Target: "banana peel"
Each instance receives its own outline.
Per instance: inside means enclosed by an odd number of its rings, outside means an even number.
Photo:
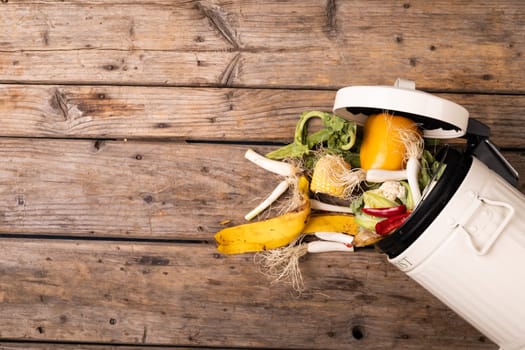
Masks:
[[[318,214],[314,215],[311,215],[307,224],[304,228],[302,234],[311,234],[317,232],[339,232],[351,235],[353,236],[357,234],[359,230],[359,225],[355,221],[354,215],[330,214]]]
[[[216,233],[214,237],[218,245],[217,250],[222,253],[227,254],[240,254],[250,252],[256,252],[278,248],[287,245],[299,237],[307,223],[310,215],[310,202],[308,196],[309,186],[309,182],[305,176],[298,177],[298,184],[297,188],[301,197],[301,204],[294,211],[266,220],[226,228]]]
[[[303,234],[313,234],[316,232],[340,232],[354,236],[353,246],[358,247],[363,247],[372,245],[380,241],[384,236],[379,235],[372,231],[361,229],[359,225],[355,221],[355,215],[331,214],[315,214],[310,216],[308,223],[303,230]]]
[[[372,245],[378,242],[385,237],[380,235],[379,235],[372,231],[364,229],[361,229],[355,236],[354,241],[353,243],[355,247],[363,247]]]

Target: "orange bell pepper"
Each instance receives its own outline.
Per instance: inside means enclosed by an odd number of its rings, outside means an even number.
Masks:
[[[410,119],[400,116],[396,116],[386,113],[381,113],[368,117],[365,123],[362,143],[360,149],[360,167],[365,170],[371,169],[400,170],[404,168],[406,155],[406,148],[400,135],[400,132],[420,132],[415,122]]]

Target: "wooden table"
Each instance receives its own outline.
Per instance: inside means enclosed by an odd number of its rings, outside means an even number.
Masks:
[[[517,170],[525,174],[525,5],[519,0],[481,2],[459,1],[265,1],[255,0],[149,1],[2,0],[0,4],[0,252],[0,349],[154,349],[159,348],[402,349],[497,349],[494,344],[385,260],[384,256],[369,248],[350,254],[330,254],[310,256],[301,264],[306,290],[298,297],[286,285],[272,284],[258,270],[251,254],[230,256],[218,254],[212,237],[225,219],[240,224],[243,215],[276,185],[275,178],[242,158],[247,147],[264,152],[291,140],[296,119],[303,110],[331,110],[336,89],[349,85],[391,85],[398,76],[417,81],[417,87],[464,105],[473,117],[491,126],[492,138]]]

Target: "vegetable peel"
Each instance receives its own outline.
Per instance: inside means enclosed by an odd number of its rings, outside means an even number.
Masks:
[[[277,160],[291,158],[300,158],[309,154],[312,149],[317,145],[326,143],[327,148],[335,151],[340,150],[348,151],[354,146],[356,139],[356,132],[357,128],[356,124],[330,113],[318,111],[310,111],[302,113],[298,122],[295,127],[294,142],[266,154],[266,157]],[[312,134],[308,134],[308,128],[310,121],[314,118],[318,118],[322,120],[324,128]]]
[[[349,235],[354,235],[358,233],[359,225],[355,222],[355,218],[353,215],[333,214],[314,214],[316,215],[311,215],[309,220],[302,232],[304,234],[311,234],[317,232],[342,232]]]
[[[309,182],[305,176],[298,177],[298,184],[297,189],[301,196],[302,202],[300,206],[293,211],[287,213],[273,218],[257,222],[244,224],[223,229],[216,233],[214,237],[218,245],[218,251],[225,254],[238,254],[268,250],[278,248],[286,245],[295,240],[300,235],[308,220],[310,213],[310,202],[308,199],[308,192]]]

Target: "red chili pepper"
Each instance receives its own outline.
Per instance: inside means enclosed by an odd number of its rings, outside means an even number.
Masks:
[[[406,211],[406,207],[404,204],[395,207],[381,208],[362,208],[362,212],[369,215],[388,218],[405,213]]]
[[[378,235],[386,235],[393,231],[399,227],[401,226],[406,219],[410,214],[410,212],[406,212],[404,213],[390,217],[378,222],[375,226],[375,230]]]

